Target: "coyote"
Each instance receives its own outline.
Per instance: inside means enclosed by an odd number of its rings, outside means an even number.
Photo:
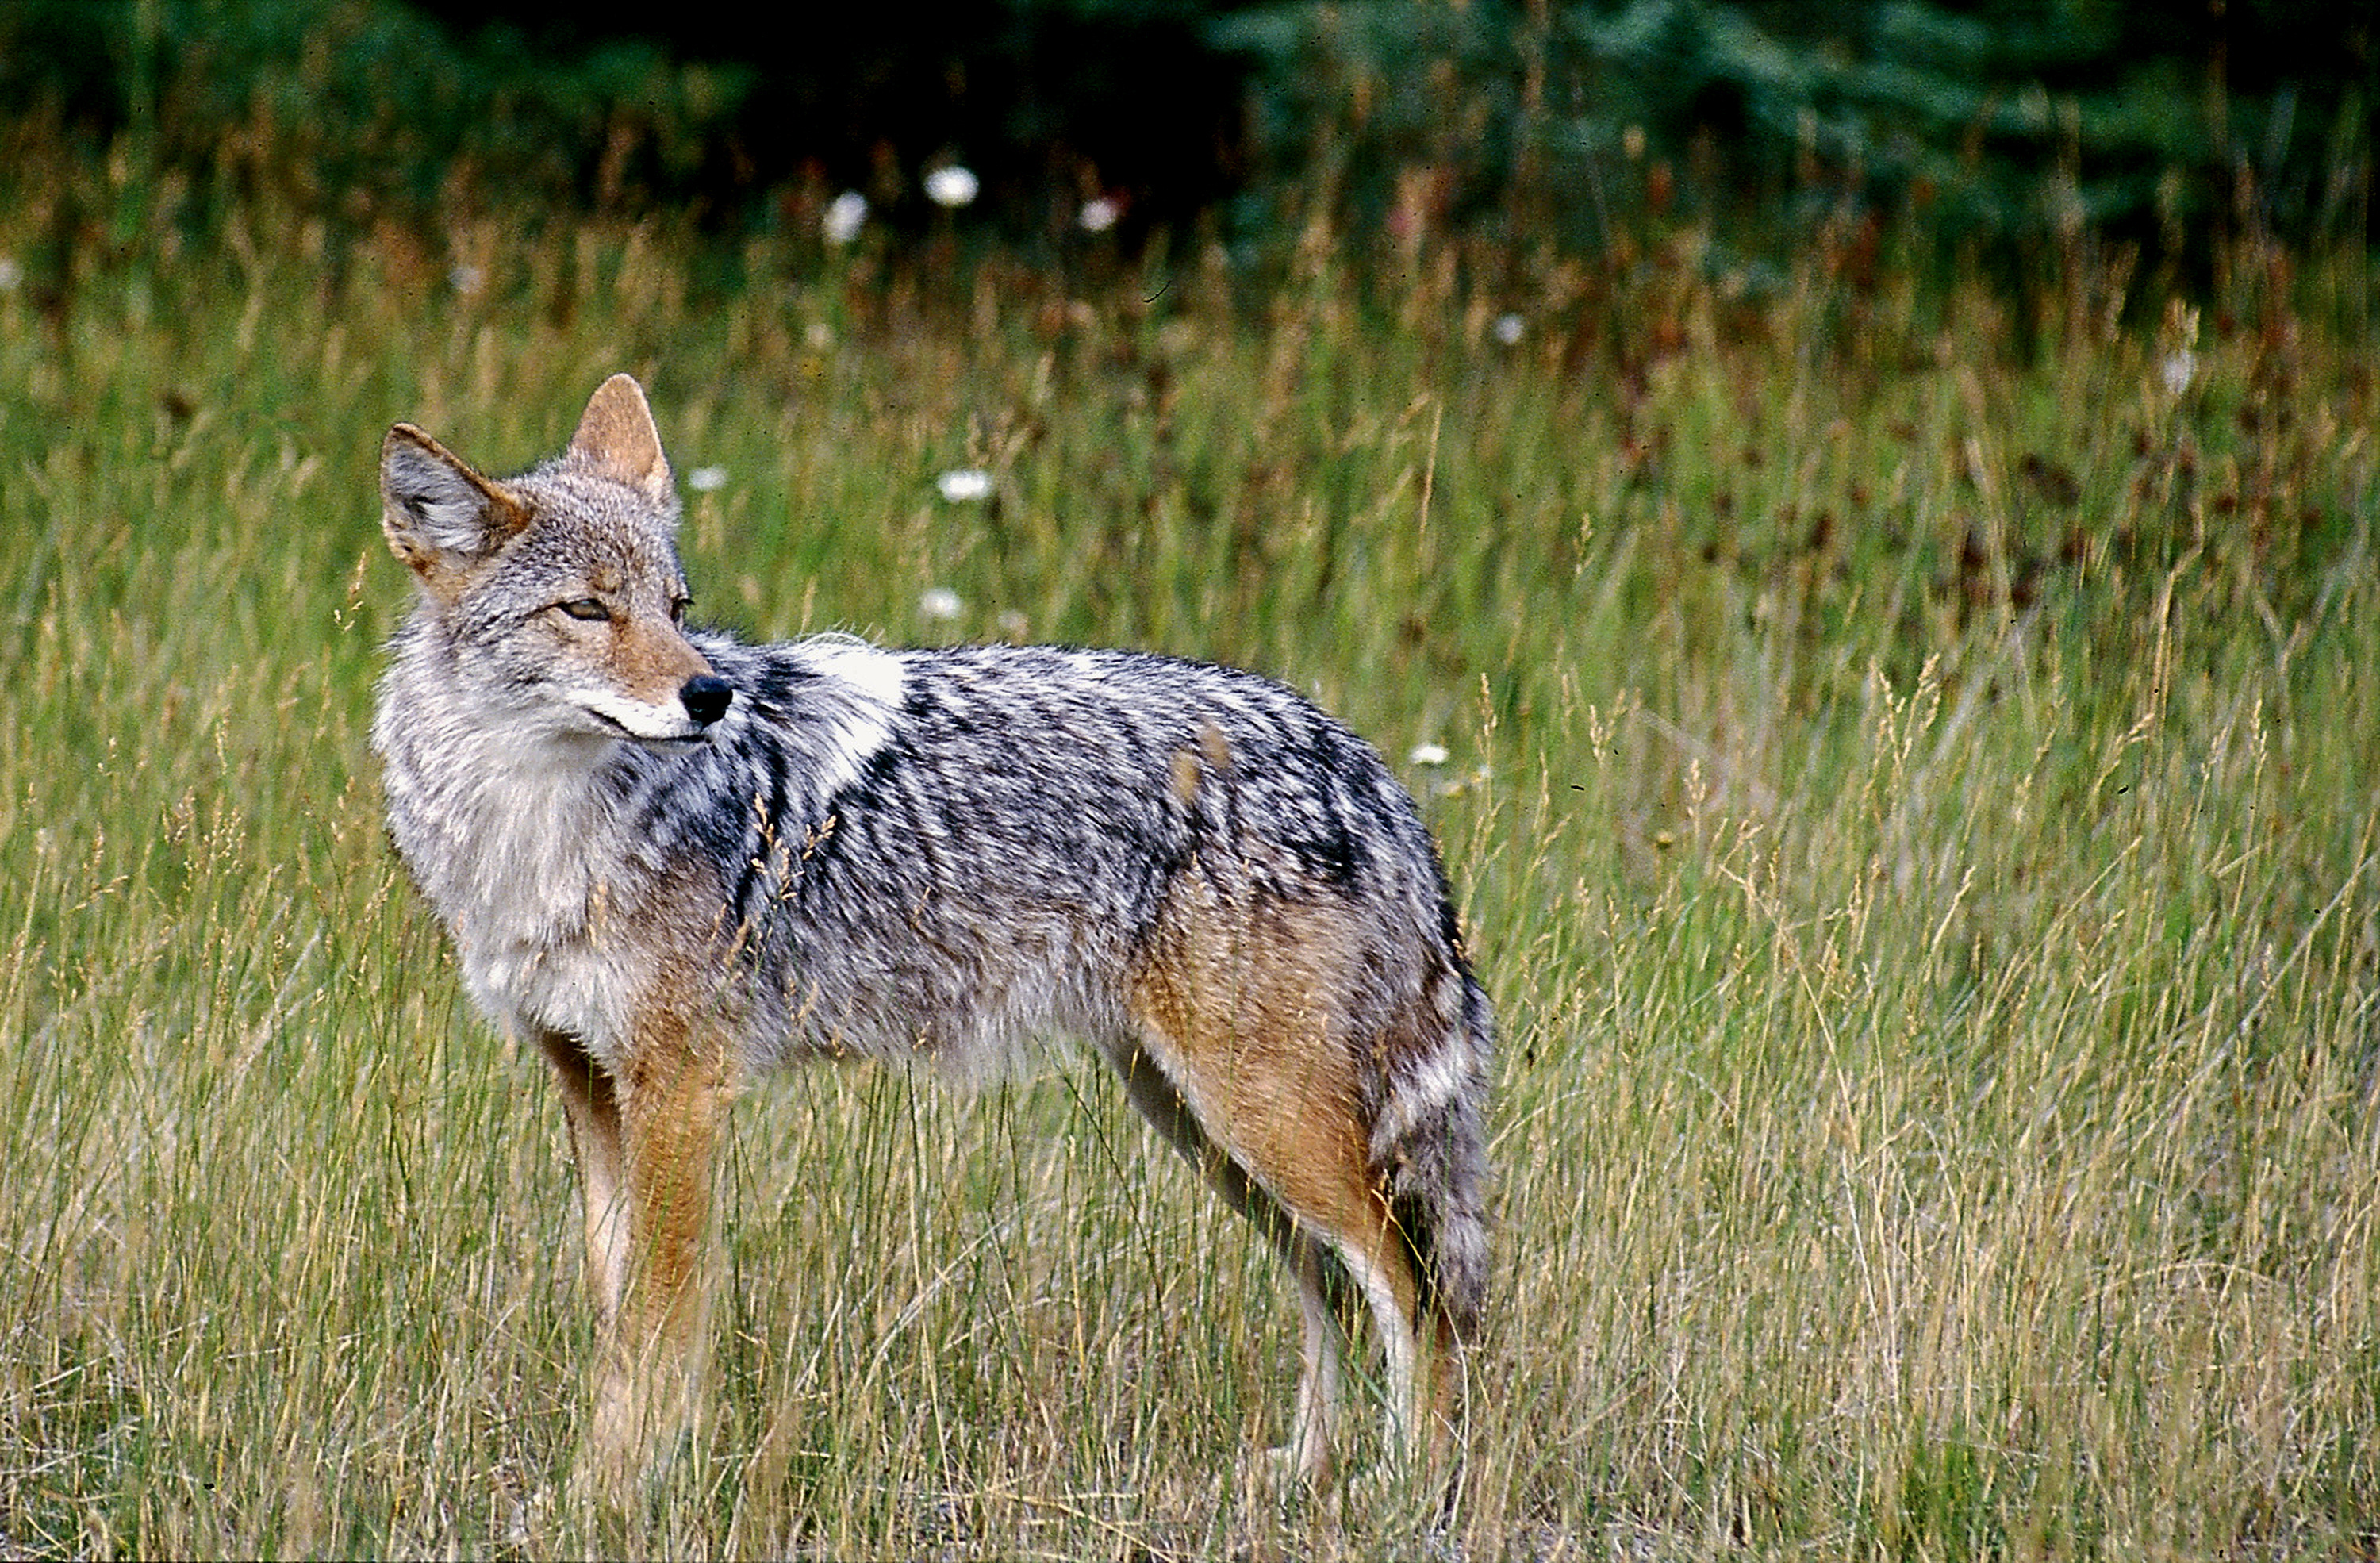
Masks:
[[[418,605],[393,640],[373,729],[393,842],[451,937],[469,994],[493,1024],[535,1042],[553,1069],[582,1182],[587,1267],[601,1339],[585,1457],[610,1485],[655,1470],[700,1405],[709,1201],[725,1102],[746,1075],[793,1060],[851,1056],[924,1063],[962,1083],[1021,1065],[1045,1033],[1080,1038],[1111,1064],[1133,1105],[1268,1237],[1299,1286],[1304,1368],[1283,1460],[1309,1481],[1331,1475],[1345,1332],[1367,1308],[1385,1347],[1387,1422],[1397,1458],[1442,1470],[1459,1417],[1463,1351],[1477,1327],[1488,1266],[1483,1108],[1491,1043],[1488,1000],[1469,970],[1436,851],[1407,794],[1373,749],[1291,690],[1248,672],[1147,654],[1011,645],[892,651],[832,635],[760,647],[688,626],[673,475],[641,388],[617,374],[596,390],[564,454],[510,480],[486,478],[410,423],[391,428],[380,458],[385,539],[417,579]]]

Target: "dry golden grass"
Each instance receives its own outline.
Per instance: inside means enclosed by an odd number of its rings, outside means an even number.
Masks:
[[[930,282],[762,247],[725,259],[655,230],[344,239],[266,212],[222,248],[139,237],[55,297],[0,307],[0,1554],[681,1553],[874,1557],[1355,1557],[1463,1546],[1474,1557],[2358,1556],[2380,1537],[2380,1151],[2371,1097],[2380,1022],[2372,341],[2336,277],[2119,331],[2112,276],[2083,267],[2025,321],[1984,293],[1853,288],[1815,257],[1778,293],[1743,298],[1658,248],[1636,269],[1548,271],[1475,300],[1436,268],[1403,294],[1367,294],[1328,261],[1254,303],[1211,264],[1080,288],[963,257]],[[371,458],[384,426],[409,417],[496,467],[550,452],[594,382],[618,368],[644,376],[680,468],[723,479],[689,499],[686,548],[702,613],[764,635],[837,625],[893,638],[1026,636],[1142,646],[1251,664],[1315,692],[1382,745],[1438,827],[1500,1020],[1499,1279],[1475,1378],[1466,1506],[1435,1538],[1375,1492],[1284,1508],[1243,1480],[1246,1451],[1280,1437],[1295,1367],[1294,1309],[1269,1260],[1076,1062],[965,1104],[886,1075],[827,1072],[762,1083],[742,1104],[724,1191],[716,1421],[646,1516],[589,1516],[555,1496],[576,1436],[586,1346],[562,1121],[540,1075],[469,1014],[434,927],[384,848],[364,735],[377,652],[407,589],[378,540]],[[993,500],[946,503],[933,479],[960,466],[991,474]]]

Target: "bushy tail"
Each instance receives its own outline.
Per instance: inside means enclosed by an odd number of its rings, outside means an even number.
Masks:
[[[1489,1266],[1488,1170],[1483,1114],[1493,1042],[1488,999],[1476,981],[1459,964],[1439,980],[1447,985],[1431,1009],[1450,1016],[1435,1044],[1401,1061],[1390,1072],[1386,1101],[1372,1131],[1372,1156],[1386,1176],[1391,1210],[1414,1258],[1426,1309],[1443,1318],[1460,1342],[1474,1337],[1484,1303]]]

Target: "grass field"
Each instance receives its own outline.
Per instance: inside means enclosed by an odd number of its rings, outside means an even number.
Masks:
[[[0,293],[0,1555],[550,1555],[648,1544],[689,1556],[1152,1557],[1365,1556],[1430,1546],[1378,1504],[1276,1505],[1246,1479],[1245,1453],[1281,1436],[1296,1366],[1296,1310],[1273,1263],[1077,1059],[965,1103],[898,1076],[827,1070],[759,1084],[740,1104],[722,1202],[717,1424],[630,1533],[556,1496],[576,1445],[587,1345],[565,1129],[540,1067],[486,1031],[383,840],[366,732],[378,652],[410,590],[377,533],[376,442],[402,417],[500,470],[552,453],[604,373],[642,376],[689,492],[685,543],[700,616],[767,636],[834,626],[896,640],[1019,636],[1132,645],[1249,664],[1310,691],[1380,745],[1437,828],[1500,1022],[1498,1274],[1475,1381],[1461,1545],[1474,1557],[2365,1557],[2380,1547],[2380,661],[2373,337],[2352,271],[2233,281],[2224,306],[2118,328],[2118,272],[2079,260],[2042,308],[1854,283],[1816,258],[1772,291],[1743,293],[1654,234],[1632,265],[1537,272],[1475,297],[1440,268],[1367,292],[1326,258],[1259,299],[1208,264],[1068,283],[954,256],[929,286],[763,247],[725,258],[651,230],[457,232],[445,251],[260,216],[216,250],[136,227],[60,294]],[[946,503],[937,476],[986,470],[990,500]]]

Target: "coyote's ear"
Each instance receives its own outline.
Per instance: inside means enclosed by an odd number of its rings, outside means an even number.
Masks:
[[[418,427],[401,422],[389,430],[381,456],[383,528],[393,552],[414,570],[427,587],[442,597],[450,597],[463,572],[493,553],[527,526],[530,513],[516,496],[478,473]]]
[[[658,505],[667,506],[674,496],[672,475],[656,426],[640,386],[633,377],[621,372],[609,378],[595,391],[569,443],[569,456],[604,476],[636,489]]]

